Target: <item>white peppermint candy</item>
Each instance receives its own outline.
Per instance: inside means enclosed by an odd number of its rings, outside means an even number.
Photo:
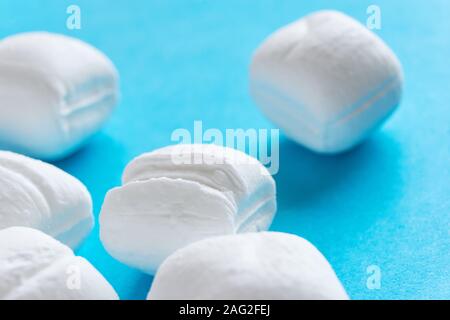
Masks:
[[[123,186],[108,191],[100,215],[100,225],[101,239],[108,252],[120,261],[149,273],[153,273],[164,259],[177,249],[195,241],[212,236],[264,230],[269,228],[276,210],[275,183],[265,167],[257,160],[237,150],[211,145],[178,145],[164,148],[142,155],[131,162],[125,170],[123,177]]]
[[[92,202],[90,194],[82,183],[72,176],[52,165],[17,154],[0,150],[0,230],[14,226],[21,226],[35,228],[44,232],[63,242],[73,248],[79,245],[80,243],[92,229],[94,222],[92,211]]]
[[[79,40],[61,35],[42,32],[32,32],[7,37],[0,42],[0,148],[6,149],[42,159],[59,159],[73,152],[89,137],[97,131],[110,114],[118,99],[118,74],[113,64],[105,55],[93,47]]]
[[[78,299],[87,300],[104,299],[108,300],[118,299],[116,292],[102,275],[86,259],[74,255],[71,249],[54,239],[37,230],[23,227],[14,227],[0,230],[0,300],[71,300]]]
[[[334,299],[348,299],[346,292],[326,258],[309,242],[297,236],[283,233],[264,232],[216,237],[203,240],[192,244],[177,251],[164,261],[157,273],[147,299],[160,300],[172,299],[181,300],[239,300],[306,299],[311,300]]]
[[[384,122],[400,103],[403,80],[401,65],[393,52],[379,37],[355,20],[341,13],[333,11],[321,11],[305,17],[280,29],[270,36],[255,52],[250,70],[251,92],[257,104],[267,116],[291,138],[301,144],[317,152],[332,153],[344,151],[351,148],[359,143]]]

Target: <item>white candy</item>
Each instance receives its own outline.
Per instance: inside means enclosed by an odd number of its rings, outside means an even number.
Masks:
[[[317,152],[332,153],[344,151],[358,144],[383,122],[395,109],[400,102],[403,79],[401,66],[395,55],[381,39],[358,22],[341,13],[332,11],[321,11],[299,20],[279,30],[269,37],[255,52],[251,66],[251,93],[262,111],[292,139]]]
[[[92,201],[89,193],[83,184],[72,176],[49,164],[10,152],[0,151],[0,230],[6,228],[14,226],[24,226],[38,229],[52,236],[73,248],[79,244],[91,230],[93,226]]]
[[[20,227],[8,228],[0,231],[0,300],[68,300],[77,299],[90,300],[97,299],[108,300],[118,299],[117,295],[114,290],[104,277],[84,258],[75,256],[70,249],[56,240],[35,229]]]
[[[275,183],[264,166],[255,159],[239,151],[212,145],[178,145],[164,148],[141,156],[132,161],[125,170],[123,177],[123,186],[108,192],[100,214],[100,234],[102,242],[111,255],[123,262],[152,274],[164,259],[177,249],[195,241],[212,236],[262,230],[268,230],[276,210]],[[195,164],[200,159],[202,163]]]
[[[79,40],[61,35],[39,32],[34,32],[12,36],[0,41],[0,148],[18,152],[42,159],[59,159],[71,153],[98,129],[111,112],[118,99],[118,77],[116,69],[108,58],[98,50]]]
[[[349,299],[331,266],[323,255],[310,243],[302,238],[290,234],[270,232],[263,232],[217,237],[203,240],[190,245],[177,251],[162,264],[155,277],[147,299],[162,300],[170,299],[187,300],[259,300],[282,299]]]

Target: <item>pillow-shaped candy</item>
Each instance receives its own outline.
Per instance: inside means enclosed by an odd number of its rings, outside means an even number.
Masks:
[[[102,275],[85,259],[74,255],[71,249],[56,240],[37,230],[23,227],[14,227],[0,230],[0,300],[113,300],[118,299],[116,292]]]
[[[211,145],[178,145],[164,148],[142,155],[132,161],[125,169],[122,186],[109,191],[105,199],[100,216],[100,234],[102,242],[109,253],[120,261],[149,273],[154,273],[161,262],[175,250],[192,242],[212,236],[264,230],[269,228],[276,210],[275,183],[265,167],[257,160],[237,150]]]
[[[349,299],[345,291],[332,268],[323,255],[309,242],[297,236],[283,233],[261,232],[216,237],[199,241],[177,251],[164,261],[157,273],[148,296],[149,299],[160,300],[172,299],[177,300],[262,300],[283,299],[287,300],[296,299],[320,300],[325,299]]]
[[[52,236],[73,248],[79,245],[80,243],[92,229],[94,222],[92,211],[92,202],[90,194],[82,183],[72,176],[52,165],[17,154],[0,150],[0,230],[8,227],[17,226],[36,228]]]
[[[97,131],[110,114],[118,99],[118,74],[113,64],[105,55],[93,47],[79,40],[61,35],[42,32],[31,32],[8,37],[0,41],[0,148],[47,160],[55,160],[66,156],[78,148],[89,137]]]
[[[334,153],[347,150],[358,144],[385,121],[399,104],[401,98],[403,78],[400,62],[392,51],[378,36],[350,17],[335,11],[321,11],[303,18],[276,31],[258,48],[254,54],[250,72],[250,84],[252,96],[263,112],[292,139],[308,148],[321,153]]]

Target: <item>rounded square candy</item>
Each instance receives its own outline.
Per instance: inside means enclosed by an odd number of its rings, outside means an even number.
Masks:
[[[118,296],[113,288],[98,270],[87,260],[74,254],[72,250],[63,244],[38,230],[25,227],[11,227],[0,231],[0,300],[117,300]]]
[[[76,178],[50,164],[18,154],[0,150],[0,230],[17,226],[34,228],[40,230],[62,242],[72,248],[76,248],[92,230],[94,223],[91,195],[85,186]]]
[[[64,157],[77,149],[88,138],[97,131],[112,111],[117,102],[119,93],[117,70],[109,59],[97,49],[77,39],[57,34],[42,32],[31,32],[16,35],[3,39],[0,44],[0,148],[47,160],[56,160]]]
[[[263,112],[293,140],[317,152],[334,153],[347,150],[358,144],[383,122],[397,107],[401,99],[403,78],[401,65],[393,52],[379,37],[352,18],[335,11],[322,11],[312,14],[280,29],[270,36],[255,52],[250,71],[250,84],[252,96]]]
[[[295,235],[275,232],[262,232],[220,236],[201,240],[178,250],[168,257],[162,264],[155,277],[150,291],[148,295],[148,300],[297,300],[347,300],[349,297],[333,269],[327,260],[316,247],[306,240]]]
[[[270,227],[276,211],[276,189],[275,182],[266,169],[259,161],[238,150],[214,145],[198,145],[178,145],[168,146],[140,156],[129,163],[123,174],[123,186],[111,189],[107,194],[100,213],[100,238],[106,249],[111,255],[126,264],[139,269],[153,275],[161,263],[176,250],[198,240],[220,235],[263,231]]]

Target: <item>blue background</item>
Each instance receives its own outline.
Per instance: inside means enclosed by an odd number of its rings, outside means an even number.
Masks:
[[[406,82],[404,98],[401,107],[380,131],[357,149],[338,156],[318,156],[281,137],[280,152],[280,171],[276,176],[279,210],[271,230],[295,233],[313,242],[329,260],[353,299],[403,299],[450,298],[450,66],[450,0],[419,1],[376,0],[382,11],[382,29],[377,32],[397,53],[404,67]],[[141,153],[169,144],[172,131],[177,128],[193,129],[193,120],[202,120],[205,128],[273,128],[253,104],[248,92],[248,67],[252,51],[274,30],[312,11],[325,8],[342,10],[364,23],[367,19],[366,8],[372,3],[364,1],[197,0],[123,1],[64,1],[58,0],[34,1],[0,0],[0,37],[24,31],[44,30],[66,34],[83,39],[104,51],[114,61],[121,75],[122,100],[117,110],[101,131],[81,150],[69,158],[56,164],[84,182],[92,193],[97,216],[107,190],[120,184],[121,173],[128,161]],[[118,262],[106,253],[98,238],[98,223],[94,231],[77,253],[91,261],[113,285],[123,299],[144,299],[153,279]],[[82,29],[74,32],[66,28],[66,7],[73,2],[81,7]],[[380,290],[368,290],[366,268],[371,265],[379,266],[382,273]]]

